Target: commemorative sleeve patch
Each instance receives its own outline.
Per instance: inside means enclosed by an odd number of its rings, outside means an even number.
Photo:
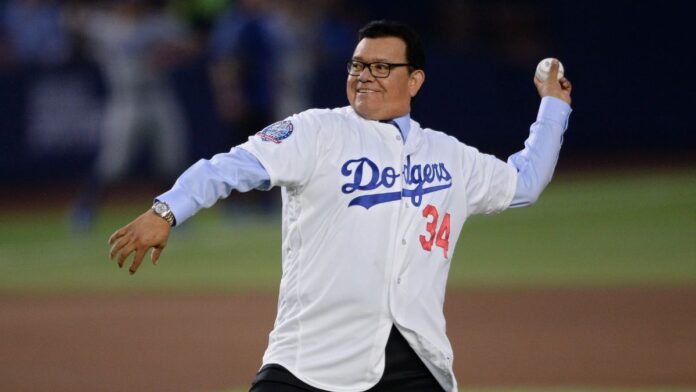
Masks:
[[[279,144],[285,139],[289,137],[293,132],[293,125],[291,121],[287,120],[283,120],[268,126],[256,134],[258,136],[264,141],[269,141],[274,143]]]

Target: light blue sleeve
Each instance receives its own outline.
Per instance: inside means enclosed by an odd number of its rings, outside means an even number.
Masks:
[[[525,143],[525,148],[509,157],[508,163],[515,167],[518,172],[516,192],[513,197],[510,207],[520,207],[532,205],[538,198],[551,179],[557,162],[571,110],[570,106],[560,99],[553,97],[544,97],[541,102],[536,122],[530,127],[530,134]]]
[[[227,197],[234,190],[244,192],[254,189],[267,190],[271,188],[269,175],[255,156],[242,148],[234,147],[229,152],[217,154],[208,160],[201,159],[186,170],[177,180],[170,190],[160,195],[156,199],[167,203],[174,214],[177,226],[182,223],[203,208],[207,208],[213,205],[218,199]]]

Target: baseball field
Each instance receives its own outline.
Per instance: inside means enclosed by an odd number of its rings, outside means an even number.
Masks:
[[[455,371],[463,391],[696,391],[696,170],[691,166],[676,168],[559,173],[535,206],[490,217],[474,217],[467,221],[453,259],[446,302],[448,332],[455,350]],[[203,212],[175,231],[157,267],[145,263],[134,277],[108,260],[107,239],[110,233],[149,207],[153,193],[121,191],[111,194],[92,232],[77,235],[69,231],[66,218],[71,189],[28,188],[24,192],[0,195],[0,391],[244,391],[260,363],[267,336],[273,324],[280,271],[280,215],[260,216],[217,207]]]

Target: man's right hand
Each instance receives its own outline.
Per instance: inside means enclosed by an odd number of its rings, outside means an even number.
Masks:
[[[131,253],[136,252],[129,270],[131,275],[136,272],[149,249],[153,248],[151,256],[152,262],[155,266],[162,251],[166,245],[171,231],[171,227],[168,222],[156,214],[152,210],[148,210],[130,223],[112,234],[108,241],[111,248],[110,257],[113,261],[116,256],[120,269],[124,264]]]

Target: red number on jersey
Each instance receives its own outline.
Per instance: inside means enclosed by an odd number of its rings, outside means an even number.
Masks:
[[[429,235],[429,239],[424,235],[420,235],[419,238],[423,249],[431,252],[433,244],[443,249],[443,254],[446,259],[447,257],[449,245],[450,227],[450,214],[446,213],[438,231],[437,227],[439,215],[437,208],[432,205],[427,205],[422,212],[423,217],[432,217],[432,221],[426,223],[426,230]]]
[[[435,244],[439,247],[443,249],[443,253],[445,260],[448,256],[448,252],[450,231],[450,214],[446,213],[443,219],[442,223],[438,232]]]
[[[422,213],[423,217],[432,216],[432,221],[426,224],[426,231],[431,235],[427,240],[424,235],[420,235],[419,238],[422,246],[424,250],[431,251],[434,242],[436,237],[436,232],[438,217],[438,212],[436,208],[431,205],[427,205]]]

